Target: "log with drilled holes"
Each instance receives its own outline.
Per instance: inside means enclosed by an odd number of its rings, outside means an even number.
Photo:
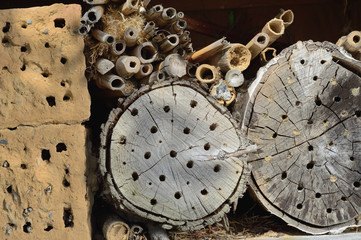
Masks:
[[[299,42],[285,50],[257,73],[257,78],[248,90],[249,98],[246,108],[242,129],[258,147],[257,152],[250,155],[249,162],[252,168],[251,188],[259,200],[269,211],[283,219],[289,224],[309,233],[318,234],[329,232],[339,232],[352,225],[357,224],[358,217],[361,213],[361,190],[360,186],[361,172],[361,105],[360,87],[361,83],[361,64],[353,59],[343,50],[328,42],[317,43],[310,42]]]
[[[236,124],[225,107],[220,105],[203,91],[187,81],[167,82],[143,88],[128,98],[120,108],[113,110],[108,121],[103,128],[101,139],[100,160],[100,167],[106,183],[114,205],[119,209],[124,209],[141,217],[162,223],[162,227],[168,229],[174,226],[182,230],[196,230],[220,220],[230,209],[230,205],[237,202],[238,198],[243,195],[249,172],[246,162],[246,153],[252,149],[248,142],[236,128]]]

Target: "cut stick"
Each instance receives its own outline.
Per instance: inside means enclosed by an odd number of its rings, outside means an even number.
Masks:
[[[98,58],[96,63],[95,64],[95,68],[99,74],[104,75],[110,71],[110,70],[114,68],[114,63],[107,59],[103,58]]]
[[[267,34],[269,37],[270,38],[269,43],[267,47],[270,45],[280,37],[284,34],[285,27],[284,24],[283,20],[277,19],[275,18],[273,19],[266,23],[267,24],[263,27],[262,32]]]
[[[264,49],[269,45],[270,38],[269,37],[266,33],[261,32],[256,35],[255,36],[246,46],[248,48],[252,55],[252,59],[253,59]]]
[[[92,32],[92,36],[99,41],[110,45],[113,44],[114,41],[114,37],[109,34],[106,33],[98,29],[93,29]]]
[[[229,42],[225,40],[227,38],[225,37],[224,37],[205,47],[198,51],[197,51],[190,56],[189,60],[193,62],[202,62],[206,60],[207,58],[211,57],[215,54],[220,50],[230,44],[229,43]]]
[[[289,10],[291,9],[285,11],[282,9],[280,14],[275,17],[283,21],[285,28],[292,24],[294,20],[294,14],[292,10]]]
[[[197,68],[195,76],[200,82],[207,83],[213,83],[219,80],[221,76],[219,70],[214,66],[207,64],[202,64]]]
[[[86,18],[88,23],[94,24],[98,22],[103,15],[104,13],[104,7],[102,6],[95,6],[90,9],[84,14],[84,18]]]
[[[269,61],[275,57],[277,52],[275,48],[271,48],[269,47],[265,49],[261,52],[260,59],[260,61],[262,65],[266,65]]]
[[[249,66],[251,59],[252,56],[250,51],[243,45],[238,43],[236,44],[231,44],[227,47],[218,52],[218,53],[211,58],[209,62],[213,65],[218,67],[224,72],[226,72],[232,69],[237,69],[240,71],[244,71]]]

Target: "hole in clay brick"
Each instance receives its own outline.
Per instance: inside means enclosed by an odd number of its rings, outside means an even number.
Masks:
[[[46,97],[46,99],[48,103],[49,106],[51,107],[56,106],[56,104],[55,97],[51,96],[47,96],[49,97]]]
[[[151,199],[150,203],[152,204],[150,205],[154,205],[153,206],[157,204],[157,200],[155,199]]]
[[[51,231],[53,228],[53,226],[49,225],[43,230],[48,232]]]
[[[50,48],[50,46],[48,42],[47,41],[44,45],[45,48]]]
[[[8,128],[8,130],[13,131],[17,130],[17,127],[13,127],[15,128]]]
[[[201,190],[201,192],[202,195],[207,195],[208,193],[209,192],[205,189]]]
[[[24,63],[21,68],[20,67],[21,71],[25,71],[26,69],[26,65]]]
[[[26,233],[31,233],[32,229],[31,224],[30,222],[26,222],[26,223],[23,227],[23,231]]]
[[[54,19],[54,24],[56,28],[61,28],[65,27],[65,19],[61,18],[58,18]]]
[[[67,151],[67,146],[63,143],[58,143],[56,146],[56,151],[58,152]]]
[[[68,181],[64,178],[62,182],[63,186],[66,187],[70,187],[70,182]]]
[[[44,161],[50,161],[51,155],[50,156],[50,151],[47,149],[42,149],[41,156]]]
[[[27,165],[26,164],[22,164],[20,165],[21,169],[27,169]]]
[[[3,28],[2,30],[4,34],[5,33],[9,32],[11,26],[10,22],[6,22],[6,24]]]
[[[198,102],[194,100],[191,100],[190,105],[193,109],[194,108],[197,106]]]
[[[50,73],[46,71],[45,70],[42,74],[43,77],[48,78],[50,74]]]
[[[9,194],[11,194],[13,191],[12,185],[8,186],[10,187],[6,187],[8,188],[6,189]]]
[[[60,60],[60,61],[62,64],[66,64],[67,60],[65,57],[62,57]]]
[[[176,199],[180,199],[181,197],[181,193],[180,192],[176,192],[174,195],[174,196]]]
[[[217,125],[218,124],[214,123],[210,125],[210,130],[213,131],[216,129]]]
[[[192,168],[194,164],[195,163],[191,160],[189,161],[188,161],[186,165],[188,168]]]
[[[2,40],[2,43],[5,45],[9,45],[10,41],[9,41],[8,37],[4,37]]]
[[[302,191],[304,189],[303,184],[304,183],[299,183],[297,187],[298,192],[299,191]]]
[[[137,172],[133,172],[132,175],[133,181],[137,181],[139,178],[139,176]]]
[[[65,228],[70,227],[72,228],[74,225],[74,221],[73,223],[74,217],[72,211],[72,209],[70,208],[64,208],[63,216],[63,220],[64,222]]]
[[[8,161],[5,160],[2,165],[2,167],[6,168],[10,167],[10,163],[9,165]]]
[[[170,111],[170,107],[168,106],[166,106],[162,109],[166,112],[169,112]]]
[[[69,95],[66,95],[63,97],[63,101],[67,101],[71,100],[71,97]]]
[[[21,52],[26,52],[28,50],[26,46],[23,46],[20,48]]]
[[[165,181],[166,178],[165,175],[160,175],[159,178],[160,181]]]

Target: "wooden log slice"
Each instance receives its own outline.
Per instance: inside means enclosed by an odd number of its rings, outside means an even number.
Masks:
[[[258,145],[258,151],[250,155],[249,162],[252,168],[251,187],[259,200],[269,211],[280,217],[289,224],[309,233],[318,234],[335,231],[340,231],[349,226],[357,223],[356,219],[361,213],[361,98],[360,94],[361,80],[361,64],[333,44],[327,42],[318,43],[310,42],[299,42],[285,50],[265,67],[259,70],[257,78],[249,89],[249,99],[246,107],[242,130],[246,131],[250,139]]]
[[[230,204],[234,203],[243,194],[249,173],[246,163],[246,156],[235,157],[248,147],[248,142],[240,134],[228,111],[204,92],[190,83],[185,81],[167,82],[142,89],[128,98],[120,108],[116,109],[110,114],[109,119],[103,128],[103,133],[101,137],[102,144],[100,152],[101,166],[101,171],[104,176],[115,206],[120,209],[124,209],[141,217],[162,223],[164,228],[176,227],[183,230],[192,230],[199,229],[218,221],[230,210]]]

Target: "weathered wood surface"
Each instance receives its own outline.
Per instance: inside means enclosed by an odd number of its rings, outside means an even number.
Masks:
[[[306,232],[316,234],[341,231],[350,225],[357,224],[356,218],[361,214],[361,97],[360,92],[361,80],[360,76],[361,64],[348,56],[331,43],[315,43],[311,41],[298,43],[285,50],[265,67],[260,69],[257,78],[249,89],[249,99],[246,107],[242,130],[246,131],[250,139],[258,145],[258,152],[251,154],[249,162],[252,168],[251,187],[256,196],[267,209],[290,224]]]
[[[116,109],[111,113],[108,121],[104,127],[101,138],[102,144],[100,151],[100,167],[113,202],[118,209],[123,209],[147,219],[162,223],[163,227],[168,229],[174,226],[182,230],[196,230],[220,220],[230,209],[230,205],[236,202],[245,190],[245,185],[249,175],[249,171],[246,162],[246,156],[242,150],[249,150],[248,141],[242,137],[228,111],[205,93],[187,81],[164,82],[151,88],[146,87],[129,97],[120,108]]]

